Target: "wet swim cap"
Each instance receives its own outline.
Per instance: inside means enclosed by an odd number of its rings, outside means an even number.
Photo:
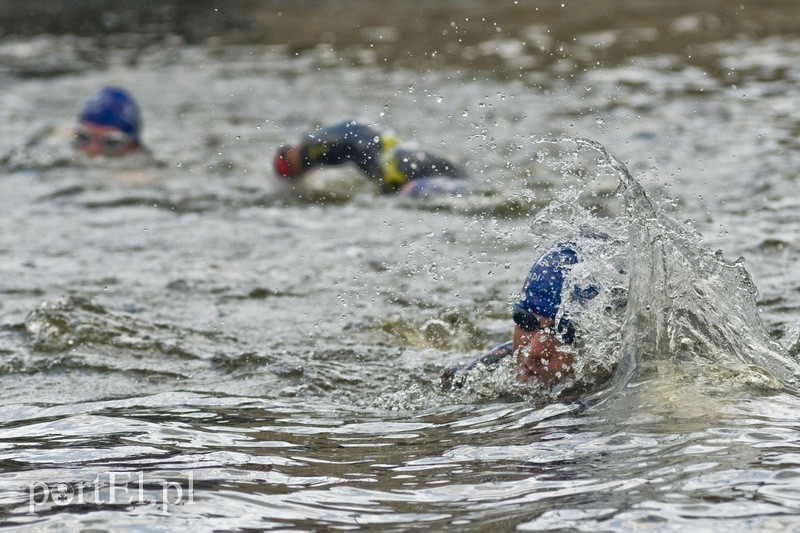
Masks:
[[[94,94],[88,101],[79,116],[79,121],[104,126],[114,127],[129,135],[138,142],[141,129],[141,120],[138,106],[130,94],[123,89],[114,87],[106,87]]]
[[[577,252],[565,245],[558,245],[540,257],[532,267],[523,286],[524,295],[520,301],[514,305],[514,315],[532,313],[548,318],[556,318],[561,302],[561,294],[563,286],[565,268],[578,262]]]

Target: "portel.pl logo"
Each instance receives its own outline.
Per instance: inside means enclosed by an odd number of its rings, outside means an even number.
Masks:
[[[162,481],[145,483],[144,472],[109,472],[97,475],[93,481],[61,482],[50,483],[42,482],[33,482],[28,485],[28,514],[36,514],[38,510],[52,506],[62,506],[87,504],[92,505],[120,505],[153,504],[160,505],[162,514],[167,514],[171,506],[193,503],[193,473],[189,471],[187,479],[183,481]]]

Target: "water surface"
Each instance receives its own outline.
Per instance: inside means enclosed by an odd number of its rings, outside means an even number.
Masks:
[[[799,12],[795,2],[506,2],[252,2],[223,7],[211,2],[152,2],[114,12],[103,2],[48,3],[11,1],[0,8],[0,157],[3,161],[0,202],[0,521],[9,528],[131,530],[412,530],[789,530],[799,527],[796,354],[800,349],[797,173]],[[599,265],[598,281],[628,291],[628,307],[615,313],[589,308],[584,325],[589,344],[581,362],[584,395],[521,389],[508,368],[452,394],[437,389],[439,372],[509,339],[511,305],[533,260],[556,239],[574,238]],[[479,194],[417,203],[379,195],[351,168],[316,172],[303,188],[291,189],[270,174],[274,149],[315,126],[353,116],[466,163]],[[64,135],[86,97],[105,84],[125,85],[140,99],[153,164],[82,160],[71,153]],[[560,137],[592,139],[609,151],[609,157],[584,144],[538,142]],[[623,161],[649,198],[647,202],[610,157]],[[587,226],[609,234],[608,247],[585,235]]]

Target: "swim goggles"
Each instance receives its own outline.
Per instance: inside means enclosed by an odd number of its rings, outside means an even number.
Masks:
[[[84,128],[79,128],[75,131],[72,143],[74,148],[79,150],[83,150],[87,149],[93,140],[97,142],[100,148],[101,153],[108,155],[119,155],[131,144],[136,141],[133,137],[121,131],[112,131],[101,134],[94,134]]]
[[[532,332],[544,329],[537,315],[531,311],[527,310],[522,305],[518,304],[513,307],[512,318],[514,323],[522,329],[528,332]],[[556,327],[556,331],[561,337],[562,341],[566,344],[573,344],[575,337],[575,328],[571,321],[565,318],[559,319]]]
[[[526,331],[535,331],[543,329],[538,316],[534,313],[518,304],[514,306],[512,316],[514,323],[522,329]]]

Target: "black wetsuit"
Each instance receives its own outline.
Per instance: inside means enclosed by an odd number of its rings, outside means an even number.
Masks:
[[[299,148],[304,169],[325,165],[337,165],[352,161],[368,176],[380,184],[383,192],[396,192],[406,183],[425,177],[440,176],[454,178],[464,178],[464,171],[445,158],[423,151],[403,149],[397,146],[398,140],[384,135],[372,127],[352,121],[348,121],[320,129],[305,137]]]

